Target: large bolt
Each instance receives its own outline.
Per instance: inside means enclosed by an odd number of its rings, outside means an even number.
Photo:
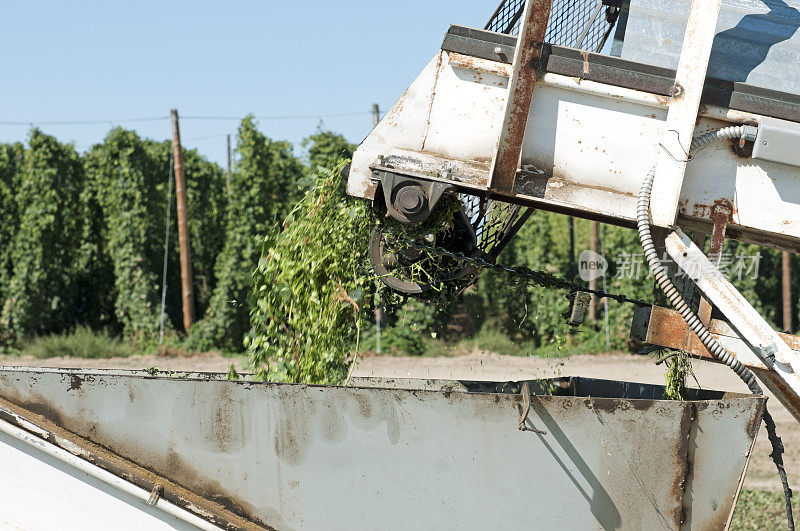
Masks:
[[[425,202],[424,192],[419,188],[415,186],[406,186],[400,190],[397,194],[395,202],[399,210],[406,215],[411,215],[419,213],[423,209]]]

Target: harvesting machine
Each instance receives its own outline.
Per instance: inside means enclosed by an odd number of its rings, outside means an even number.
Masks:
[[[415,242],[377,227],[371,243],[371,259],[387,284],[405,293],[423,293],[434,283],[469,283],[476,268],[493,267],[502,248],[511,240],[533,210],[540,209],[638,229],[649,267],[677,311],[641,304],[634,323],[634,335],[652,344],[680,349],[718,361],[736,360],[753,369],[764,384],[800,420],[798,338],[777,334],[718,271],[717,263],[727,238],[796,252],[800,247],[800,39],[800,6],[772,0],[736,2],[645,1],[557,2],[504,2],[484,30],[451,25],[441,49],[355,152],[348,182],[348,194],[370,200],[386,216],[406,226],[423,222],[447,194],[458,196],[464,208],[454,223],[458,236],[431,234]],[[410,266],[438,245],[440,254],[463,266],[461,276],[435,269],[423,278]],[[664,266],[658,249],[667,251],[673,269]],[[711,236],[710,259],[703,252],[706,237]],[[722,320],[712,320],[712,307]]]
[[[440,50],[354,153],[347,193],[369,201],[390,222],[375,228],[368,253],[379,277],[395,290],[422,297],[437,284],[464,290],[482,269],[492,268],[564,289],[603,296],[637,305],[631,334],[639,340],[730,365],[754,393],[746,395],[689,388],[686,401],[664,401],[664,387],[575,377],[507,382],[354,378],[344,387],[227,380],[219,374],[0,367],[0,525],[25,528],[96,529],[284,529],[425,528],[723,529],[729,526],[760,425],[764,419],[778,460],[781,452],[758,380],[800,420],[800,338],[776,333],[719,271],[718,263],[726,238],[797,252],[800,245],[800,4],[795,0],[503,0],[484,29],[450,26]],[[673,310],[574,284],[570,279],[499,265],[498,256],[536,208],[637,229],[647,262]],[[453,217],[444,232],[429,231],[427,224],[446,202]],[[577,295],[573,321],[579,322],[582,297]]]
[[[677,311],[641,304],[633,328],[634,336],[654,345],[685,349],[698,356],[753,369],[765,386],[800,420],[799,338],[778,334],[720,273],[717,267],[726,238],[797,252],[800,244],[800,3],[777,0],[652,2],[646,0],[586,2],[503,2],[484,30],[451,25],[440,50],[354,153],[347,193],[370,200],[386,216],[405,226],[423,222],[450,193],[460,197],[464,212],[453,222],[461,236],[431,235],[415,243],[378,227],[374,234],[369,256],[387,284],[400,291],[422,294],[433,282],[470,282],[474,268],[492,267],[501,251],[535,208],[638,229],[649,268]],[[440,254],[463,266],[460,276],[435,269],[422,279],[411,265],[438,244]],[[672,268],[664,266],[659,250],[667,250]],[[702,249],[710,235],[709,259]]]

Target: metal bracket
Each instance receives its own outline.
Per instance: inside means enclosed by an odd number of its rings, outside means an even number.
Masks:
[[[584,292],[576,292],[570,296],[570,307],[565,315],[567,323],[571,326],[580,326],[585,320],[586,316],[591,300],[591,294]]]
[[[760,120],[753,150],[753,158],[765,160],[795,166],[800,166],[800,151],[798,147],[800,143],[800,124],[772,118],[765,117]]]
[[[164,489],[162,485],[155,484],[151,492],[149,497],[146,502],[148,506],[153,506],[157,505],[158,501],[163,494]]]
[[[531,405],[531,397],[529,384],[527,381],[522,384],[521,393],[523,403],[518,423],[518,429],[521,431],[530,431],[542,435],[547,435],[546,431],[539,430],[527,426],[528,417]]]
[[[419,223],[427,219],[444,193],[455,190],[455,186],[437,181],[427,181],[400,175],[387,171],[378,171],[385,203],[389,215],[396,220],[405,224]]]

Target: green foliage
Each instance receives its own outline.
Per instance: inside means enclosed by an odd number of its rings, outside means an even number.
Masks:
[[[52,357],[99,358],[128,357],[135,352],[132,346],[122,341],[118,338],[111,337],[109,333],[105,331],[97,333],[85,326],[79,326],[70,332],[36,337],[26,342],[21,351],[21,355],[29,355],[39,359]]]
[[[686,400],[686,380],[692,369],[690,361],[687,353],[683,351],[676,351],[668,355],[664,361],[667,365],[667,370],[665,374],[665,391],[664,398],[667,400]]]
[[[81,202],[84,176],[79,157],[72,146],[60,144],[53,138],[33,129],[30,135],[22,166],[19,170],[16,194],[16,210],[19,220],[10,242],[10,251],[6,259],[12,269],[4,287],[5,297],[0,320],[8,341],[14,341],[28,335],[49,333],[72,325],[69,313],[75,299],[75,278],[80,266],[80,250],[84,219]],[[19,152],[12,148],[11,156],[5,158],[14,158]]]
[[[411,299],[396,310],[390,320],[391,324],[384,332],[381,338],[382,350],[388,353],[421,356],[429,350],[429,339],[433,338],[438,335],[437,332],[450,316],[448,312],[435,304]],[[375,335],[370,335],[364,346],[367,349],[374,349],[376,345]]]
[[[451,348],[496,350],[500,353],[546,355],[637,348],[627,337],[634,307],[610,301],[608,308],[610,342],[607,346],[601,305],[600,319],[573,330],[562,321],[568,304],[565,291],[530,285],[489,272],[460,296],[439,286],[426,295],[427,302],[382,294],[382,300],[372,300],[371,273],[362,261],[366,245],[364,234],[373,223],[366,203],[344,200],[345,179],[338,174],[340,157],[351,157],[354,147],[340,135],[320,129],[304,141],[309,167],[303,166],[288,143],[272,141],[258,131],[251,116],[239,128],[236,169],[228,193],[223,170],[191,150],[184,150],[196,312],[201,321],[192,328],[186,347],[197,350],[241,351],[253,317],[253,333],[249,353],[271,379],[338,382],[344,371],[344,356],[361,326],[370,328],[361,347],[374,348],[373,318],[363,307],[378,304],[387,308],[387,324],[382,340],[384,351],[420,355]],[[40,336],[84,326],[116,336],[122,333],[136,346],[150,346],[157,334],[166,211],[171,210],[167,301],[168,328],[181,328],[180,274],[174,198],[166,205],[171,143],[140,139],[135,133],[117,128],[81,158],[72,147],[34,130],[28,144],[0,144],[0,208],[5,218],[0,230],[0,348],[13,349]],[[589,246],[589,222],[537,211],[498,261],[576,280],[575,257]],[[644,263],[635,230],[605,226],[605,255],[611,266],[606,277],[608,290],[641,299],[659,300]],[[780,252],[751,245],[726,242],[726,254],[762,255],[758,278],[745,274],[733,282],[774,326],[781,323]],[[453,216],[445,203],[424,226],[398,228],[406,238],[446,229]],[[627,275],[625,257],[639,255],[641,274]],[[793,275],[794,306],[800,309],[800,275]],[[249,299],[255,268],[257,292]],[[354,302],[360,310],[358,320],[352,313]],[[570,245],[570,226],[574,227],[574,246]]]
[[[315,134],[308,137],[302,143],[303,147],[308,149],[308,156],[310,165],[312,172],[318,167],[331,168],[335,165],[337,161],[344,159],[349,160],[351,159],[356,146],[349,143],[340,135],[330,131],[318,130]]]
[[[236,371],[235,365],[231,364],[226,374],[226,379],[229,380],[237,380],[240,378],[240,374]]]
[[[206,317],[194,326],[189,341],[195,348],[206,349],[214,346],[228,350],[241,350],[244,336],[250,327],[247,297],[252,285],[252,274],[260,253],[259,241],[264,234],[270,234],[279,229],[279,225],[300,195],[300,182],[304,169],[299,160],[293,156],[291,145],[285,142],[274,142],[258,131],[253,116],[247,116],[239,127],[236,152],[238,156],[236,171],[232,174],[227,212],[224,245],[216,261],[215,269],[216,287],[210,299]]]
[[[734,513],[730,529],[736,531],[775,529],[786,529],[787,523],[783,491],[774,491],[743,489],[740,494]],[[795,495],[792,499],[793,511],[795,516],[800,514],[800,498]]]
[[[372,280],[365,266],[365,252],[372,224],[366,202],[349,199],[341,194],[341,164],[331,170],[319,167],[315,183],[286,219],[282,232],[264,237],[255,277],[254,288],[250,301],[252,330],[246,341],[250,358],[260,377],[273,381],[287,381],[317,383],[340,383],[346,375],[345,353],[351,349],[358,332],[360,313],[371,299]]]
[[[142,140],[134,131],[115,128],[110,131],[103,143],[94,146],[83,158],[89,180],[86,218],[94,225],[85,236],[92,269],[88,285],[97,291],[91,297],[101,308],[100,319],[92,322],[95,328],[106,325],[121,328],[125,336],[139,346],[151,345],[158,333],[166,215],[171,208],[170,251],[168,256],[167,329],[182,323],[179,254],[174,187],[168,206],[168,179],[171,163],[171,143]],[[196,313],[202,316],[209,303],[215,284],[213,267],[222,246],[222,224],[227,201],[224,175],[221,169],[192,150],[183,150],[187,200],[187,220],[190,234]]]
[[[14,270],[11,251],[11,246],[14,236],[18,232],[19,214],[16,196],[19,183],[19,172],[23,162],[24,150],[23,144],[0,144],[0,210],[3,214],[3,222],[0,226],[0,317],[7,294],[7,289]],[[12,341],[11,331],[0,321],[0,348]]]
[[[482,277],[479,289],[485,299],[485,306],[499,325],[499,329],[515,339],[530,342],[537,346],[543,346],[553,337],[566,335],[571,331],[562,316],[569,304],[564,291],[532,285],[502,275],[490,274]],[[536,212],[498,259],[501,263],[547,271],[558,276],[569,276],[570,261],[569,248],[565,244],[568,240],[568,218],[544,212]]]
[[[101,228],[103,251],[107,253],[113,268],[115,299],[115,316],[123,328],[124,334],[136,344],[144,344],[154,338],[158,331],[159,285],[160,257],[163,252],[163,232],[164,206],[167,167],[154,160],[136,133],[119,128],[110,131],[103,143],[93,147],[85,156],[85,164],[104,222]]]

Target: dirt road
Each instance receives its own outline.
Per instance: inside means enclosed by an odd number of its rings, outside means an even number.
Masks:
[[[432,358],[393,357],[389,356],[369,357],[359,361],[353,374],[363,376],[455,379],[502,381],[563,376],[579,376],[657,384],[664,385],[664,368],[656,365],[647,357],[618,354],[579,356],[557,359],[505,356],[477,352],[467,356]],[[204,354],[193,356],[138,356],[97,360],[69,358],[53,358],[42,360],[33,358],[0,356],[0,364],[78,368],[101,368],[144,369],[155,366],[164,370],[226,372],[232,363],[241,373],[243,360],[214,354]],[[768,403],[787,451],[785,458],[787,471],[793,488],[800,489],[800,426],[775,399],[771,398]],[[767,455],[772,452],[763,427],[759,433],[756,447],[744,486],[751,488],[779,490],[780,484],[774,466]],[[702,362],[694,362],[694,371],[701,388],[747,392],[747,388],[728,367]]]

